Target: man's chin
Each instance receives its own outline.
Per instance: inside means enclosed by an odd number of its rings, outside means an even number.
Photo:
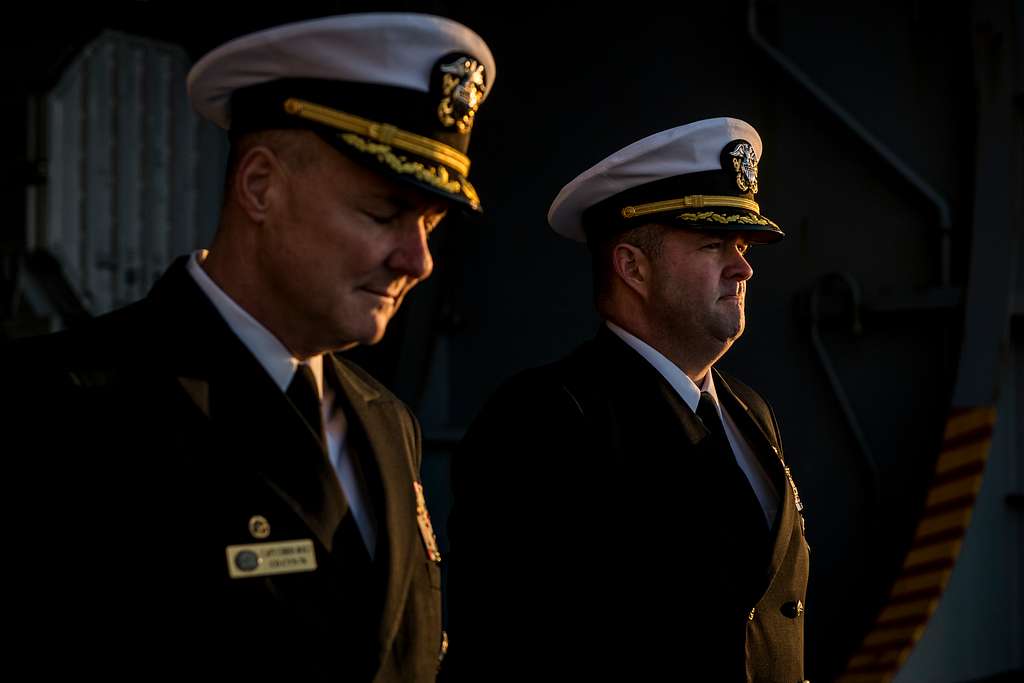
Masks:
[[[344,336],[339,335],[335,342],[333,350],[340,351],[351,349],[357,346],[372,346],[378,344],[383,338],[385,334],[387,326],[387,320],[376,324],[364,330],[355,330],[349,329]]]
[[[370,346],[376,345],[384,338],[385,328],[382,327],[377,331],[364,337],[357,342],[359,345]]]
[[[725,325],[721,328],[718,335],[716,335],[723,343],[730,345],[743,335],[745,328],[743,321],[738,322],[740,323]]]
[[[385,335],[391,316],[375,316],[374,325],[374,329],[369,332],[361,343],[368,346],[375,345],[381,341]]]

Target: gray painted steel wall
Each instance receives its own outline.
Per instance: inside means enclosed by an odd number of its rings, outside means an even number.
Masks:
[[[141,298],[175,256],[208,244],[216,226],[226,148],[225,135],[192,112],[184,81],[191,62],[185,52],[177,46],[115,32],[104,32],[74,59],[45,99],[42,147],[47,160],[48,182],[40,194],[38,218],[29,224],[27,242],[53,252],[83,304],[95,315]]]

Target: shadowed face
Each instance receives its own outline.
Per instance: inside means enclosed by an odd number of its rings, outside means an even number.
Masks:
[[[749,244],[742,235],[735,233],[670,229],[665,232],[661,251],[651,263],[651,293],[647,314],[652,326],[660,331],[663,337],[684,348],[720,348],[723,354],[743,332],[746,283],[753,271],[745,257]]]
[[[289,324],[310,349],[337,350],[360,344],[374,344],[382,338],[388,323],[411,288],[430,275],[433,265],[427,239],[447,212],[447,202],[408,185],[394,181],[361,166],[313,136],[307,142],[318,147],[314,161],[286,170],[278,200],[260,231],[259,272],[268,282],[277,306],[287,308]]]

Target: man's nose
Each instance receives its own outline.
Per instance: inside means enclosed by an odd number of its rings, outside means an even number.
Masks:
[[[729,279],[734,279],[738,281],[745,281],[751,278],[753,273],[752,267],[742,252],[738,249],[730,249],[731,258],[729,263],[726,268],[725,276]]]
[[[408,224],[401,227],[397,242],[388,260],[388,266],[396,272],[416,280],[421,280],[429,277],[433,268],[433,262],[428,243],[428,233],[425,220],[421,217],[410,218]]]

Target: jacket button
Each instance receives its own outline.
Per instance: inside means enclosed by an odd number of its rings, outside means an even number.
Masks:
[[[793,601],[783,604],[781,608],[781,613],[788,618],[794,619],[800,616],[804,611],[804,607],[801,601]]]

